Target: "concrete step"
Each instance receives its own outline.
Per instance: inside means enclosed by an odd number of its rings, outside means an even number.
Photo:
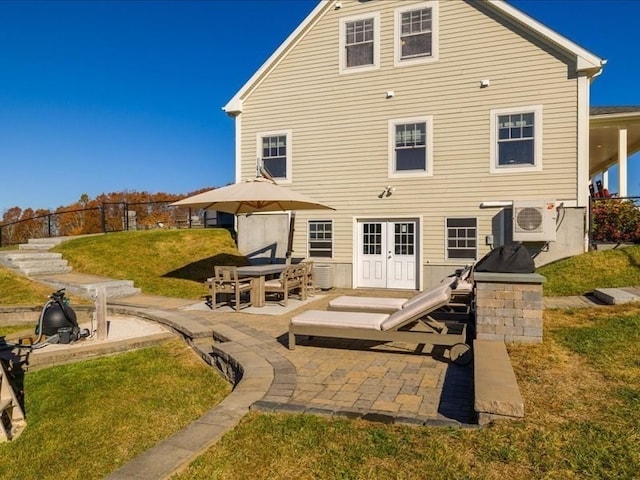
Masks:
[[[88,236],[101,235],[103,234],[89,234],[85,235],[81,235],[62,237],[51,237],[37,238],[29,239],[27,243],[19,245],[19,250],[47,250],[64,242],[72,240],[78,238]]]
[[[614,305],[630,303],[640,301],[640,296],[636,290],[632,288],[599,288],[594,290],[594,296],[606,304],[610,305]]]
[[[23,274],[29,277],[33,276],[44,275],[59,274],[68,273],[72,271],[72,267],[65,265],[37,265],[29,267],[20,268],[19,271]]]
[[[28,240],[28,244],[42,244],[57,245],[67,240],[70,237],[46,237],[42,238],[32,238]]]
[[[54,246],[53,244],[41,243],[28,243],[26,244],[20,244],[18,248],[20,249],[18,250],[31,250],[46,251],[53,247]]]
[[[62,259],[62,254],[50,252],[36,252],[14,251],[6,251],[4,252],[0,252],[0,263],[5,265],[14,264],[14,265],[24,261],[57,260]]]
[[[72,270],[67,261],[63,259],[61,253],[43,252],[39,252],[9,251],[0,253],[0,264],[17,271],[26,276],[34,275],[67,273]]]
[[[15,260],[11,261],[7,264],[10,268],[14,268],[22,270],[31,268],[36,267],[45,267],[49,266],[53,267],[58,266],[62,266],[66,267],[68,265],[68,261],[64,259],[60,258],[54,258],[50,259],[35,259]]]
[[[133,281],[129,280],[112,280],[106,279],[102,281],[96,281],[85,283],[76,283],[50,277],[37,278],[36,276],[35,280],[48,285],[56,289],[65,288],[67,293],[72,293],[87,298],[92,298],[95,294],[97,288],[105,288],[107,299],[114,298],[125,297],[139,294],[141,289],[134,287]]]

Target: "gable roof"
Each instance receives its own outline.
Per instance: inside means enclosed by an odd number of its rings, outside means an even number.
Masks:
[[[577,69],[592,77],[598,74],[607,61],[590,52],[507,3],[505,0],[481,0],[492,7],[496,12],[520,25],[550,44],[560,48],[575,56]],[[326,12],[332,8],[339,8],[340,1],[336,0],[321,0],[318,4],[301,23],[263,64],[223,108],[228,115],[235,116],[242,112],[243,100],[255,88],[260,84],[262,79],[267,75],[306,34],[309,29],[322,18]]]

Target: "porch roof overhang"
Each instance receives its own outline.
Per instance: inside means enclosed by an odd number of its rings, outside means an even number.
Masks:
[[[627,129],[627,157],[640,151],[640,106],[616,106],[614,107],[591,107],[590,112],[589,159],[589,175],[593,176],[605,170],[618,162],[619,144],[619,130]]]

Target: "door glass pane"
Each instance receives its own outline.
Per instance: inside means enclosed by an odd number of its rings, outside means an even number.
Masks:
[[[415,237],[414,232],[415,224],[411,222],[412,223],[394,223],[394,251],[396,255],[413,255],[415,246]]]
[[[363,236],[362,240],[363,252],[364,255],[382,255],[382,224],[378,223],[363,223]]]

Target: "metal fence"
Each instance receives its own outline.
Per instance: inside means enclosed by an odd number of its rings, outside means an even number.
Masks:
[[[182,207],[170,206],[171,201],[154,201],[152,202],[106,202],[98,206],[78,209],[62,210],[6,223],[0,225],[0,247],[22,243],[31,238],[43,238],[74,235],[160,228],[200,228],[218,226],[228,228],[233,226],[233,215],[219,212],[210,212]]]

